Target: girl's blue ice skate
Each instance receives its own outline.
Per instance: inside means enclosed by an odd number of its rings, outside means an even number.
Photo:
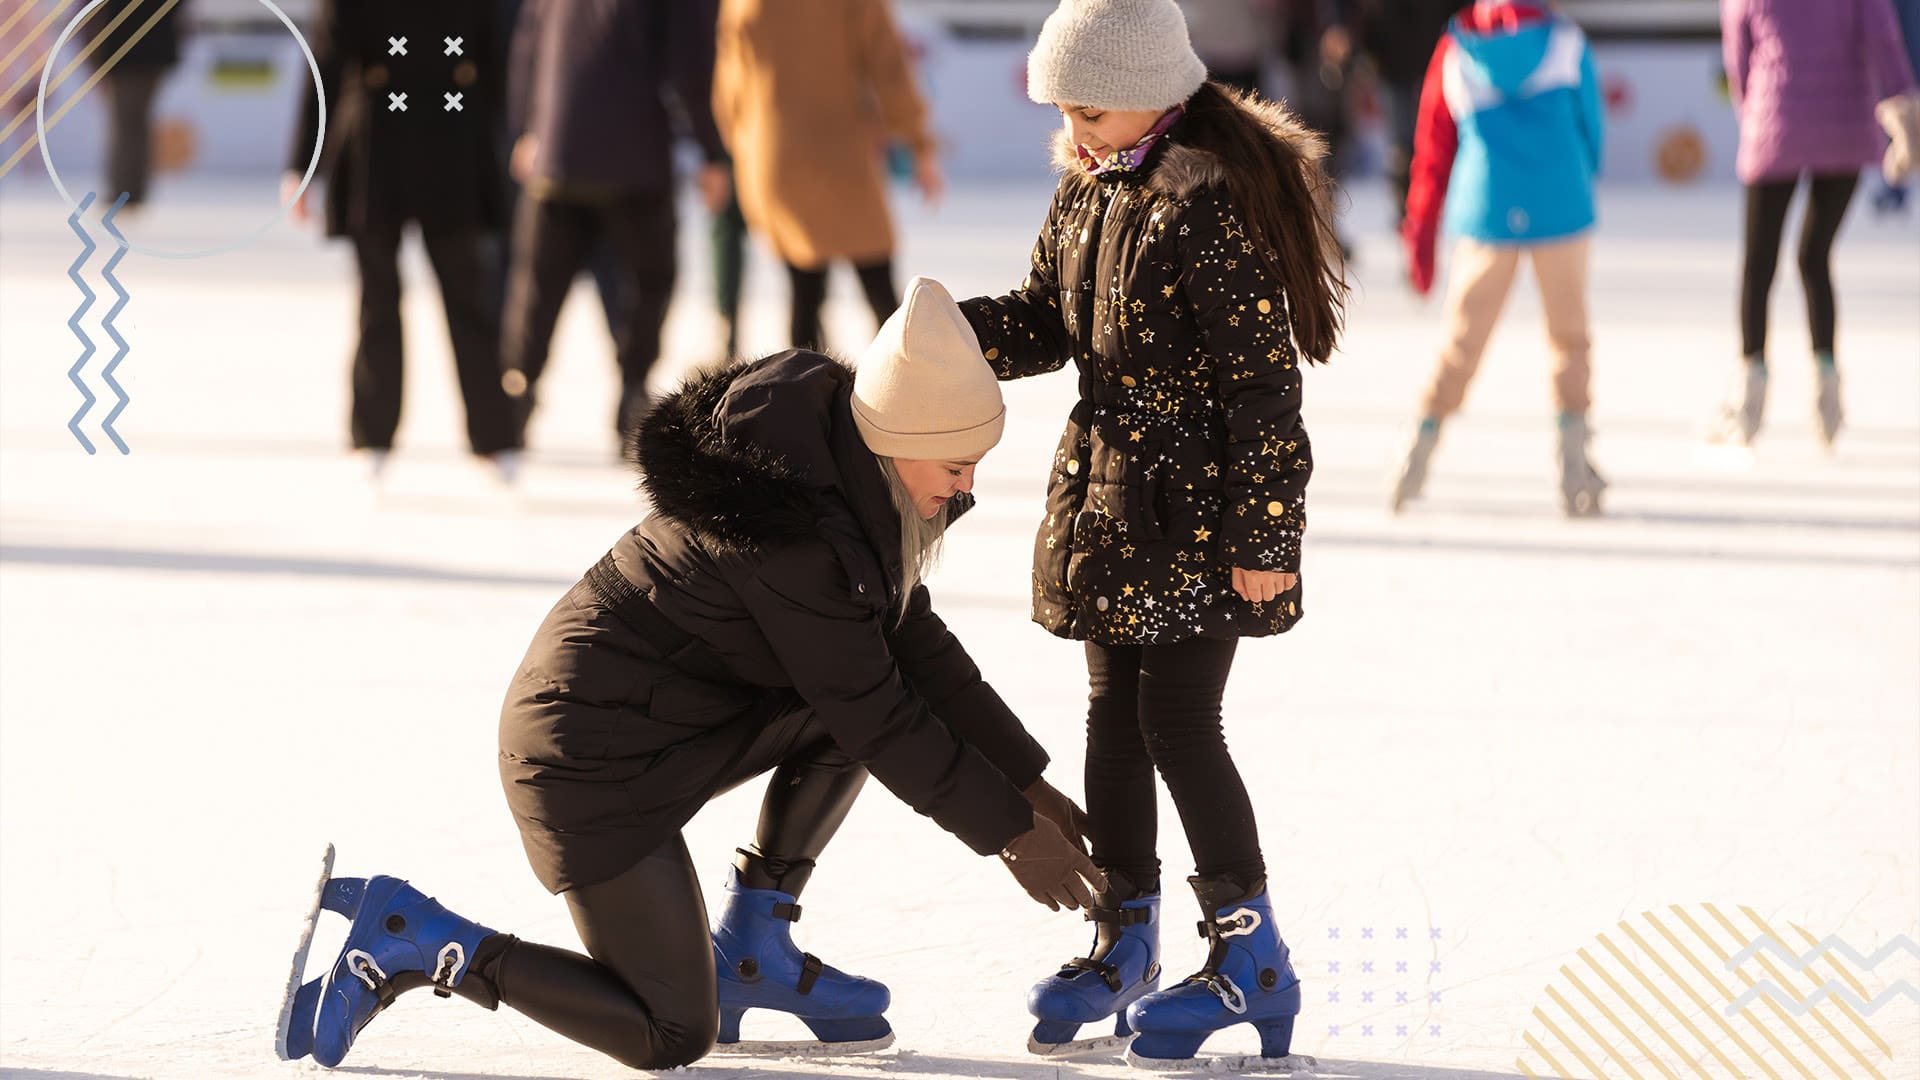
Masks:
[[[328,877],[323,870],[323,882],[295,957],[289,996],[283,1007],[276,1049],[281,1057],[291,1061],[310,1054],[317,1063],[330,1067],[343,1061],[360,1030],[403,991],[430,985],[438,996],[448,996],[463,981],[479,943],[495,932],[457,916],[404,881],[383,875],[369,879]],[[348,935],[334,964],[324,976],[297,986],[319,910],[338,912],[352,920]],[[329,846],[324,870],[331,871],[332,850]]]
[[[891,1046],[895,1037],[883,1014],[891,1002],[890,989],[877,981],[844,973],[799,950],[791,938],[790,926],[802,913],[794,895],[776,890],[743,887],[738,869],[731,869],[726,889],[726,902],[713,935],[720,1019],[717,1053],[869,1053]],[[814,1033],[819,1042],[740,1042],[740,1018],[750,1008],[792,1013]]]
[[[1210,1035],[1224,1028],[1248,1022],[1260,1033],[1261,1047],[1259,1058],[1214,1059],[1207,1065],[1219,1069],[1312,1067],[1310,1058],[1288,1057],[1294,1021],[1301,1008],[1300,984],[1290,964],[1288,949],[1274,924],[1271,904],[1263,879],[1248,887],[1231,877],[1197,878],[1190,879],[1208,917],[1199,924],[1211,947],[1205,967],[1178,985],[1143,997],[1128,1008],[1127,1021],[1137,1033],[1126,1057],[1135,1066],[1153,1069],[1192,1069],[1195,1054]]]
[[[1128,1006],[1157,987],[1161,971],[1159,960],[1159,893],[1141,894],[1123,875],[1109,870],[1110,891],[1099,893],[1086,918],[1096,924],[1096,936],[1087,956],[1070,960],[1055,974],[1035,984],[1028,994],[1028,1009],[1038,1020],[1027,1045],[1034,1054],[1055,1056],[1121,1048],[1132,1034],[1127,1017]],[[1081,1026],[1110,1018],[1115,1020],[1114,1036],[1077,1040]]]

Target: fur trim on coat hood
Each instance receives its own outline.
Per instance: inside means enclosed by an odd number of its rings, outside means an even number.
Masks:
[[[1162,140],[1162,148],[1150,159],[1143,185],[1157,193],[1183,202],[1204,188],[1225,184],[1233,165],[1212,149],[1183,139],[1182,124],[1176,124]],[[1223,87],[1222,91],[1238,106],[1261,123],[1276,141],[1290,145],[1297,156],[1308,161],[1318,161],[1327,155],[1325,140],[1283,104]],[[1051,146],[1054,168],[1083,181],[1092,182],[1078,161],[1071,135],[1062,127],[1053,134]]]

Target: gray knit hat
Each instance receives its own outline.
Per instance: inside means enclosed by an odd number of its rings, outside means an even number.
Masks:
[[[1064,0],[1046,20],[1028,60],[1028,94],[1038,104],[1056,103],[1126,111],[1165,110],[1183,102],[1203,85],[1208,72],[1190,44],[1186,20],[1175,0]]]

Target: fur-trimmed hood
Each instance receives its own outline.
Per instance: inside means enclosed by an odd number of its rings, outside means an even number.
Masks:
[[[1175,124],[1143,168],[1145,188],[1183,202],[1202,189],[1226,183],[1232,164],[1215,150],[1182,137],[1184,124]],[[1315,161],[1327,156],[1325,139],[1305,125],[1296,114],[1281,103],[1224,89],[1240,108],[1255,117],[1277,142],[1287,144],[1304,160]],[[1071,137],[1064,128],[1056,129],[1051,142],[1052,160],[1056,169],[1085,181],[1093,182],[1079,163]]]
[[[656,513],[674,519],[712,546],[739,548],[796,541],[816,533],[822,514],[820,491],[837,481],[836,469],[820,476],[822,464],[832,464],[824,433],[828,426],[827,411],[838,389],[851,387],[852,373],[823,355],[790,353],[749,363],[718,366],[693,375],[652,407],[635,436],[633,457],[641,487]],[[787,438],[762,440],[741,437],[739,418],[728,416],[735,384],[758,371],[762,383],[776,361],[790,357],[786,381],[793,393],[783,410],[792,416],[761,416],[757,427],[792,426]],[[816,452],[795,460],[790,445],[808,431],[821,432]]]
[[[748,362],[723,365],[694,374],[653,406],[635,434],[632,458],[654,513],[678,522],[711,549],[739,549],[789,544],[820,536],[830,517],[846,521],[847,512],[879,553],[888,551],[898,529],[882,475],[853,424],[849,401],[854,377],[850,367],[826,355],[805,350],[791,350]],[[972,504],[963,492],[949,504],[949,522]]]

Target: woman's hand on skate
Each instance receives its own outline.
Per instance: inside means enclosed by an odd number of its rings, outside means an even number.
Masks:
[[[1001,853],[1001,858],[1020,886],[1036,901],[1056,911],[1062,906],[1072,909],[1092,907],[1094,900],[1093,893],[1109,889],[1109,882],[1088,857],[1069,842],[1047,817],[1036,814],[1033,827],[1010,842]]]
[[[1234,591],[1249,602],[1264,602],[1271,601],[1281,594],[1294,588],[1298,580],[1297,574],[1235,568],[1232,572],[1232,584]]]
[[[1037,814],[1047,819],[1076,847],[1084,853],[1086,849],[1088,817],[1083,809],[1041,777],[1023,792]]]

